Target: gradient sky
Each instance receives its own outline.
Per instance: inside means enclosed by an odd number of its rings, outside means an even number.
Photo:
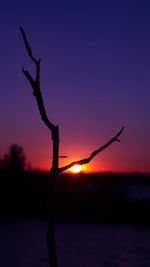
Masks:
[[[35,75],[35,67],[27,55],[18,27],[22,26],[26,33],[35,57],[41,57],[41,88],[48,116],[51,121],[60,126],[60,155],[67,155],[68,159],[60,160],[60,165],[87,156],[96,149],[100,147],[117,133],[124,124],[125,130],[121,137],[121,143],[113,143],[110,147],[100,154],[86,167],[86,171],[150,172],[150,125],[149,121],[150,109],[150,1],[141,0],[119,1],[97,1],[93,0],[87,1],[78,0],[66,1],[16,1],[5,0],[0,3],[0,32],[1,36],[0,49],[0,84],[1,88],[0,105],[0,156],[2,157],[10,145],[16,143],[23,146],[28,160],[32,166],[45,170],[49,168],[52,157],[52,151],[51,134],[41,120],[31,88],[21,71],[22,65]]]

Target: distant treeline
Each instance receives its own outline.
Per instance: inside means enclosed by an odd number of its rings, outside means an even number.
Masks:
[[[150,225],[149,213],[150,207],[150,198],[133,201],[126,193],[124,189],[124,185],[150,185],[150,175],[130,174],[114,174],[110,173],[88,174],[81,173],[79,174],[63,174],[58,177],[56,197],[56,219],[83,220],[92,220],[102,222],[142,223]],[[50,174],[32,170],[25,165],[25,156],[22,148],[17,145],[10,146],[9,152],[0,162],[0,217],[15,217],[19,216],[24,217],[30,217],[47,218],[48,208],[47,203]]]
[[[106,222],[145,223],[150,225],[150,220],[148,215],[150,208],[150,199],[131,201],[126,194],[124,188],[124,184],[128,184],[132,182],[140,184],[148,184],[150,176],[138,175],[129,175],[113,174],[107,173],[109,174],[63,174],[59,176],[56,197],[56,219],[90,220]],[[48,208],[47,203],[49,180],[49,174],[36,171],[13,171],[9,169],[0,172],[0,217],[14,217],[18,216],[27,217],[32,217],[47,218],[47,214]]]

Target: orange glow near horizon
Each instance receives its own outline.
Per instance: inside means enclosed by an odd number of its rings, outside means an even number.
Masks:
[[[137,159],[135,159],[126,161],[126,157],[121,155],[119,159],[118,158],[119,151],[116,152],[115,148],[107,152],[104,153],[100,156],[95,157],[89,164],[82,165],[82,167],[81,172],[89,174],[90,173],[109,172],[116,173],[133,173],[137,172],[142,173],[150,173],[149,160],[142,162],[143,161],[139,162],[142,164],[137,164]],[[31,169],[40,169],[38,170],[49,172],[51,167],[51,164],[52,160],[48,158],[50,157],[44,152],[38,155],[33,156],[33,154],[29,155],[27,155],[28,161],[31,162]],[[84,157],[84,153],[79,151],[78,152],[78,158],[75,153],[75,149],[73,150],[74,152],[75,156],[67,158],[68,159],[61,159],[59,163],[60,167],[70,164],[72,162]],[[72,170],[70,169],[69,169],[62,173],[64,173],[64,174],[68,172],[73,174]],[[69,154],[73,153],[73,152],[68,150],[67,149],[66,154],[70,155]],[[130,159],[132,159],[132,154],[130,157]]]
[[[70,167],[71,172],[75,173],[79,173],[81,170],[81,165],[74,165],[71,169]]]

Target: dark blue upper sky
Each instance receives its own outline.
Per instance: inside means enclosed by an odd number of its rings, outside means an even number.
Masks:
[[[25,30],[35,56],[41,57],[41,87],[48,115],[52,121],[60,126],[60,153],[69,155],[68,161],[86,156],[94,150],[103,144],[119,131],[123,124],[126,128],[121,138],[121,144],[115,144],[102,154],[97,157],[89,167],[91,171],[139,171],[150,172],[150,127],[149,123],[150,105],[150,1],[143,1],[47,1],[6,1],[0,4],[0,31],[1,35],[0,50],[0,82],[1,86],[0,109],[1,141],[0,139],[1,157],[11,143],[18,143],[24,146],[26,155],[35,167],[48,168],[51,157],[51,144],[49,132],[43,125],[40,119],[34,98],[29,84],[26,80],[21,71],[22,66],[30,70],[34,76],[35,69],[27,54],[17,26],[22,26]]]

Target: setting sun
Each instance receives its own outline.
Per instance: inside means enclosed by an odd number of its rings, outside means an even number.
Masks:
[[[79,173],[81,170],[81,165],[74,165],[71,169],[72,172],[75,173]]]

